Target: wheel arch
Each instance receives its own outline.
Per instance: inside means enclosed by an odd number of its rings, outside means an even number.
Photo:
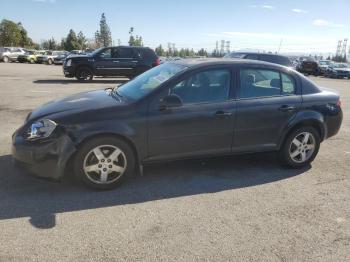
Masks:
[[[94,70],[92,66],[88,64],[79,64],[75,67],[74,74],[75,77],[79,69],[83,68],[87,68],[90,69],[93,74],[95,74]]]
[[[72,164],[79,149],[86,143],[94,139],[100,138],[104,138],[108,137],[117,138],[127,143],[130,147],[131,148],[135,158],[135,163],[137,164],[137,168],[139,167],[140,163],[140,158],[139,153],[134,143],[128,137],[117,133],[109,132],[104,132],[102,133],[92,134],[87,136],[80,140],[79,141],[75,146],[75,150],[69,157],[65,168],[66,172],[63,172],[66,174],[68,170],[72,170]]]
[[[291,133],[298,128],[307,126],[312,127],[317,131],[320,137],[321,141],[322,142],[326,136],[327,131],[326,126],[324,123],[323,116],[319,114],[313,114],[308,116],[304,115],[305,116],[298,117],[291,123],[289,125],[287,129],[283,134],[279,142],[278,148],[280,149],[283,145],[284,142],[290,133]]]

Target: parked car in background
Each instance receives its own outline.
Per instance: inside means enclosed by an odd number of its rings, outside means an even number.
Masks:
[[[320,75],[320,70],[319,66],[317,62],[314,58],[310,57],[300,57],[299,59],[299,63],[297,67],[297,70],[301,73],[310,75],[314,75],[316,76]]]
[[[326,70],[324,75],[327,77],[334,78],[350,78],[350,68],[349,64],[343,63],[331,63]]]
[[[26,50],[27,49],[22,48],[12,47],[5,47],[0,50],[0,61],[7,63],[8,62],[13,62],[17,61],[18,56],[21,55],[25,54]]]
[[[145,164],[160,161],[188,158],[268,151],[277,151],[282,164],[291,168],[303,168],[315,159],[322,141],[337,134],[342,122],[342,109],[339,95],[330,91],[323,90],[301,74],[285,67],[259,61],[223,59],[185,59],[177,61],[168,62],[153,68],[119,87],[76,94],[41,106],[29,114],[25,122],[12,136],[12,155],[16,162],[25,166],[40,176],[60,179],[65,172],[67,165],[71,164],[78,179],[90,187],[101,189],[113,188],[131,175]],[[97,54],[106,54],[112,48],[99,50]],[[130,47],[129,51],[140,51]]]
[[[24,63],[28,62],[31,63],[35,63],[37,61],[37,57],[44,54],[45,52],[46,51],[29,50],[27,50],[25,54],[19,55],[17,59],[19,61],[17,62]]]
[[[55,57],[54,60],[54,64],[57,65],[62,65],[64,61],[71,53],[67,51],[62,51],[62,53]]]
[[[48,51],[43,55],[41,55],[37,57],[37,61],[36,62],[41,64],[42,63],[46,63],[50,65],[54,63],[54,58],[67,51]]]
[[[277,64],[292,68],[293,68],[293,65],[291,61],[288,57],[280,55],[274,54],[261,53],[245,52],[232,52],[230,53],[225,55],[224,58],[228,58],[245,59],[258,60]]]
[[[116,47],[108,47],[99,49],[90,54],[73,56],[75,55],[70,55],[65,61],[63,65],[64,73],[65,77],[75,77],[80,81],[92,80],[94,76],[122,76],[132,78],[150,69],[151,68],[160,64],[160,60],[152,49],[145,47],[118,46]]]
[[[319,62],[318,60],[318,64],[320,71],[320,75],[324,75],[326,71],[326,70],[332,63],[332,61],[328,60],[320,60]]]

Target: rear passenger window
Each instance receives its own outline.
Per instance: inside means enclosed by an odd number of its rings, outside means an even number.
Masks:
[[[116,57],[119,58],[133,58],[133,50],[130,48],[118,48]]]
[[[285,95],[290,95],[295,94],[295,83],[294,79],[290,76],[282,73],[282,94]]]
[[[281,81],[279,72],[270,70],[260,69],[243,69],[240,73],[240,80],[241,84],[240,93],[240,98],[251,98],[262,97],[277,96],[281,94]]]

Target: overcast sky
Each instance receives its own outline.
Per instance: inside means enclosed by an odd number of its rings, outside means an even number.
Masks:
[[[141,35],[144,39],[144,45],[152,47],[162,44],[166,46],[168,42],[175,43],[177,48],[186,47],[192,47],[196,49],[203,47],[210,51],[215,48],[215,41],[223,39],[231,42],[231,49],[261,49],[271,51],[276,51],[282,39],[281,52],[318,52],[323,53],[335,51],[338,40],[350,37],[350,0],[313,0],[257,1],[248,0],[244,1],[224,0],[183,0],[169,1],[151,0],[141,1],[101,0],[97,1],[87,0],[0,0],[0,19],[6,18],[17,22],[21,22],[28,31],[30,37],[39,42],[43,39],[53,37],[59,40],[66,35],[71,27],[77,32],[81,30],[87,37],[92,38],[95,32],[99,27],[99,20],[101,13],[105,12],[115,44],[119,38],[123,44],[127,44],[129,27],[133,26],[136,34]]]

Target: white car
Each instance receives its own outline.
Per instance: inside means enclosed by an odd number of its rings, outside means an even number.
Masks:
[[[54,63],[54,59],[65,52],[66,51],[45,51],[47,52],[43,55],[37,57],[36,63],[45,63],[51,65]]]
[[[6,63],[9,62],[17,61],[17,59],[19,55],[23,55],[26,53],[26,49],[22,48],[12,47],[2,47],[4,48],[0,48],[0,61],[2,61]]]

